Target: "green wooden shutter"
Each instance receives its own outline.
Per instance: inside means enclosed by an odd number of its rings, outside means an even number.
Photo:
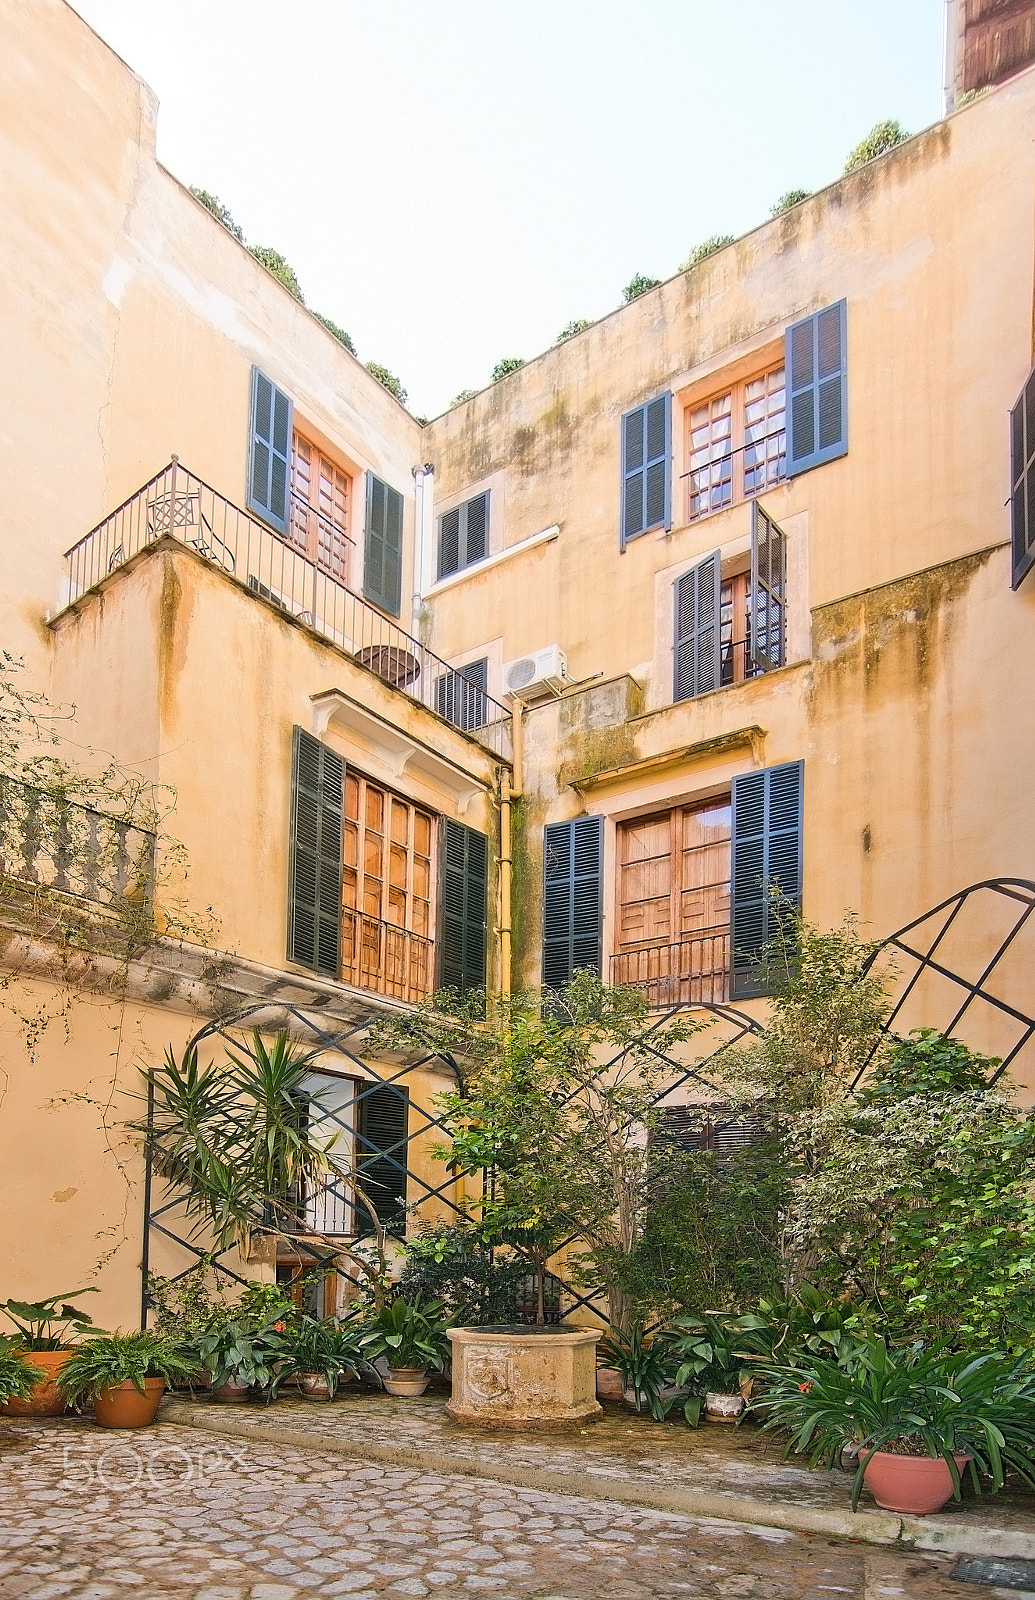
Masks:
[[[721,554],[715,552],[679,578],[675,584],[674,701],[681,701],[717,688],[720,681],[720,627]]]
[[[486,492],[470,500],[463,509],[465,514],[464,545],[464,565],[470,565],[485,558],[488,552],[488,534],[489,494]]]
[[[750,660],[752,665],[763,671],[782,666],[786,660],[786,536],[756,500],[752,502],[750,607]]]
[[[653,528],[671,527],[671,392],[666,392],[653,400],[625,414],[622,419],[622,479],[621,544],[623,548],[630,539]]]
[[[485,492],[460,506],[444,513],[440,520],[438,578],[443,578],[483,559],[488,554],[489,493]]]
[[[460,520],[462,508],[457,507],[444,514],[440,520],[440,528],[438,574],[439,579],[449,576],[461,568]]]
[[[367,474],[367,508],[363,586],[364,594],[382,609],[394,615],[399,615],[401,605],[403,496],[373,474]]]
[[[1033,369],[1011,414],[1011,493],[1012,515],[1012,587],[1016,589],[1035,562],[1035,369]]]
[[[463,730],[483,727],[488,719],[487,696],[488,658],[481,658],[463,666],[454,672],[443,674],[435,680],[435,701],[438,714]]]
[[[732,959],[731,998],[744,998],[768,992],[759,982],[756,965],[776,931],[774,910],[782,906],[800,909],[802,892],[803,762],[796,762],[741,775],[733,779],[731,935]]]
[[[441,825],[439,956],[439,986],[462,991],[484,988],[486,979],[488,845],[486,836],[449,818],[443,818]]]
[[[289,507],[293,407],[291,399],[257,368],[252,368],[252,380],[249,465],[247,507],[282,534],[286,531]]]
[[[785,361],[788,435],[787,470],[790,476],[841,456],[847,452],[847,342],[846,301],[842,300],[788,327],[785,337]]]
[[[342,827],[344,764],[341,756],[298,726],[294,730],[291,803],[288,959],[323,974],[339,977],[342,910]]]
[[[368,1195],[382,1223],[391,1234],[405,1235],[407,1190],[408,1091],[396,1084],[361,1084],[356,1098],[356,1164],[358,1181]],[[359,1233],[373,1232],[369,1210],[360,1201],[356,1208]]]
[[[546,826],[544,840],[544,896],[542,969],[544,986],[555,991],[565,987],[577,970],[588,969],[600,976],[602,932],[602,864],[603,818],[588,816]]]

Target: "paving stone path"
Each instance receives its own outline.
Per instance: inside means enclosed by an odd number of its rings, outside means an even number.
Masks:
[[[307,1594],[352,1600],[437,1595],[452,1600],[736,1600],[965,1600],[996,1594],[951,1580],[952,1557],[914,1554],[764,1528],[712,1522],[445,1474],[437,1475],[325,1453],[221,1438],[175,1425],[133,1434],[99,1431],[88,1421],[0,1423],[0,1600],[114,1600],[134,1593],[148,1600],[302,1600]]]

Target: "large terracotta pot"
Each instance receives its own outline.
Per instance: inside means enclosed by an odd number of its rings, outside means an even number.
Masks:
[[[416,1397],[423,1395],[428,1386],[429,1378],[426,1369],[388,1367],[388,1374],[383,1380],[385,1392],[398,1397]]]
[[[43,1369],[48,1376],[38,1383],[28,1399],[11,1398],[0,1406],[0,1415],[12,1417],[34,1417],[59,1416],[65,1412],[67,1401],[65,1393],[57,1381],[58,1375],[73,1353],[70,1349],[56,1351],[24,1352],[31,1364]]]
[[[865,1467],[864,1482],[880,1507],[905,1514],[924,1515],[939,1511],[953,1495],[953,1488],[950,1470],[944,1459],[874,1452]],[[961,1473],[967,1461],[966,1455],[956,1455],[953,1460]]]
[[[321,1373],[313,1373],[298,1373],[297,1378],[297,1383],[301,1392],[309,1398],[329,1400],[329,1388],[326,1376]]]
[[[220,1401],[238,1403],[247,1402],[250,1396],[250,1384],[230,1380],[212,1390],[213,1397]]]
[[[119,1385],[103,1389],[94,1398],[94,1418],[100,1427],[125,1429],[148,1426],[153,1423],[165,1388],[165,1380],[161,1378],[145,1378],[145,1393],[141,1394],[132,1381],[128,1380]]]

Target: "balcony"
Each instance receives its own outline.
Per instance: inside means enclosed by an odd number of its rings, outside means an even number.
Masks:
[[[343,912],[341,977],[343,982],[408,1003],[417,1004],[432,992],[435,974],[433,941],[401,927],[381,921],[356,910],[347,908]]]
[[[128,821],[5,776],[0,781],[0,879],[68,895],[118,910],[134,897],[146,906],[150,903],[154,883],[156,834],[136,827]]]
[[[610,978],[611,985],[639,990],[644,994],[650,1010],[661,1010],[680,1005],[720,1004],[729,1000],[730,936],[726,929],[668,944],[641,946],[615,954],[611,959]]]
[[[210,488],[175,459],[65,553],[69,605],[141,551],[167,537],[194,549],[243,588],[276,606],[436,715],[445,699],[442,684],[453,681],[454,669],[299,549]],[[496,756],[509,760],[511,717],[508,710],[484,691],[479,698],[480,724],[462,729]]]

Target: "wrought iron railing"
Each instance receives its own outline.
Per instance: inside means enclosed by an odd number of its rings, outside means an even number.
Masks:
[[[684,1005],[725,1003],[729,995],[730,938],[727,929],[662,945],[642,946],[615,954],[611,960],[611,985],[643,991],[652,1010]]]
[[[242,586],[282,609],[412,698],[436,713],[443,697],[442,680],[449,680],[456,670],[307,556],[298,547],[217,493],[175,459],[66,552],[69,605],[145,547],[168,536],[197,550]],[[505,707],[483,691],[485,722],[467,731],[496,755],[509,759],[512,717]]]
[[[434,984],[434,942],[401,927],[381,921],[348,907],[343,913],[342,960],[342,981],[363,989],[415,1004],[430,994]]]
[[[786,479],[786,428],[781,428],[734,448],[727,448],[717,442],[709,459],[689,468],[680,478],[686,483],[686,515],[688,521],[693,521],[743,500],[748,500]]]
[[[0,877],[49,889],[94,902],[118,906],[136,892],[142,905],[149,904],[153,893],[156,835],[132,823],[9,777],[0,777]]]

